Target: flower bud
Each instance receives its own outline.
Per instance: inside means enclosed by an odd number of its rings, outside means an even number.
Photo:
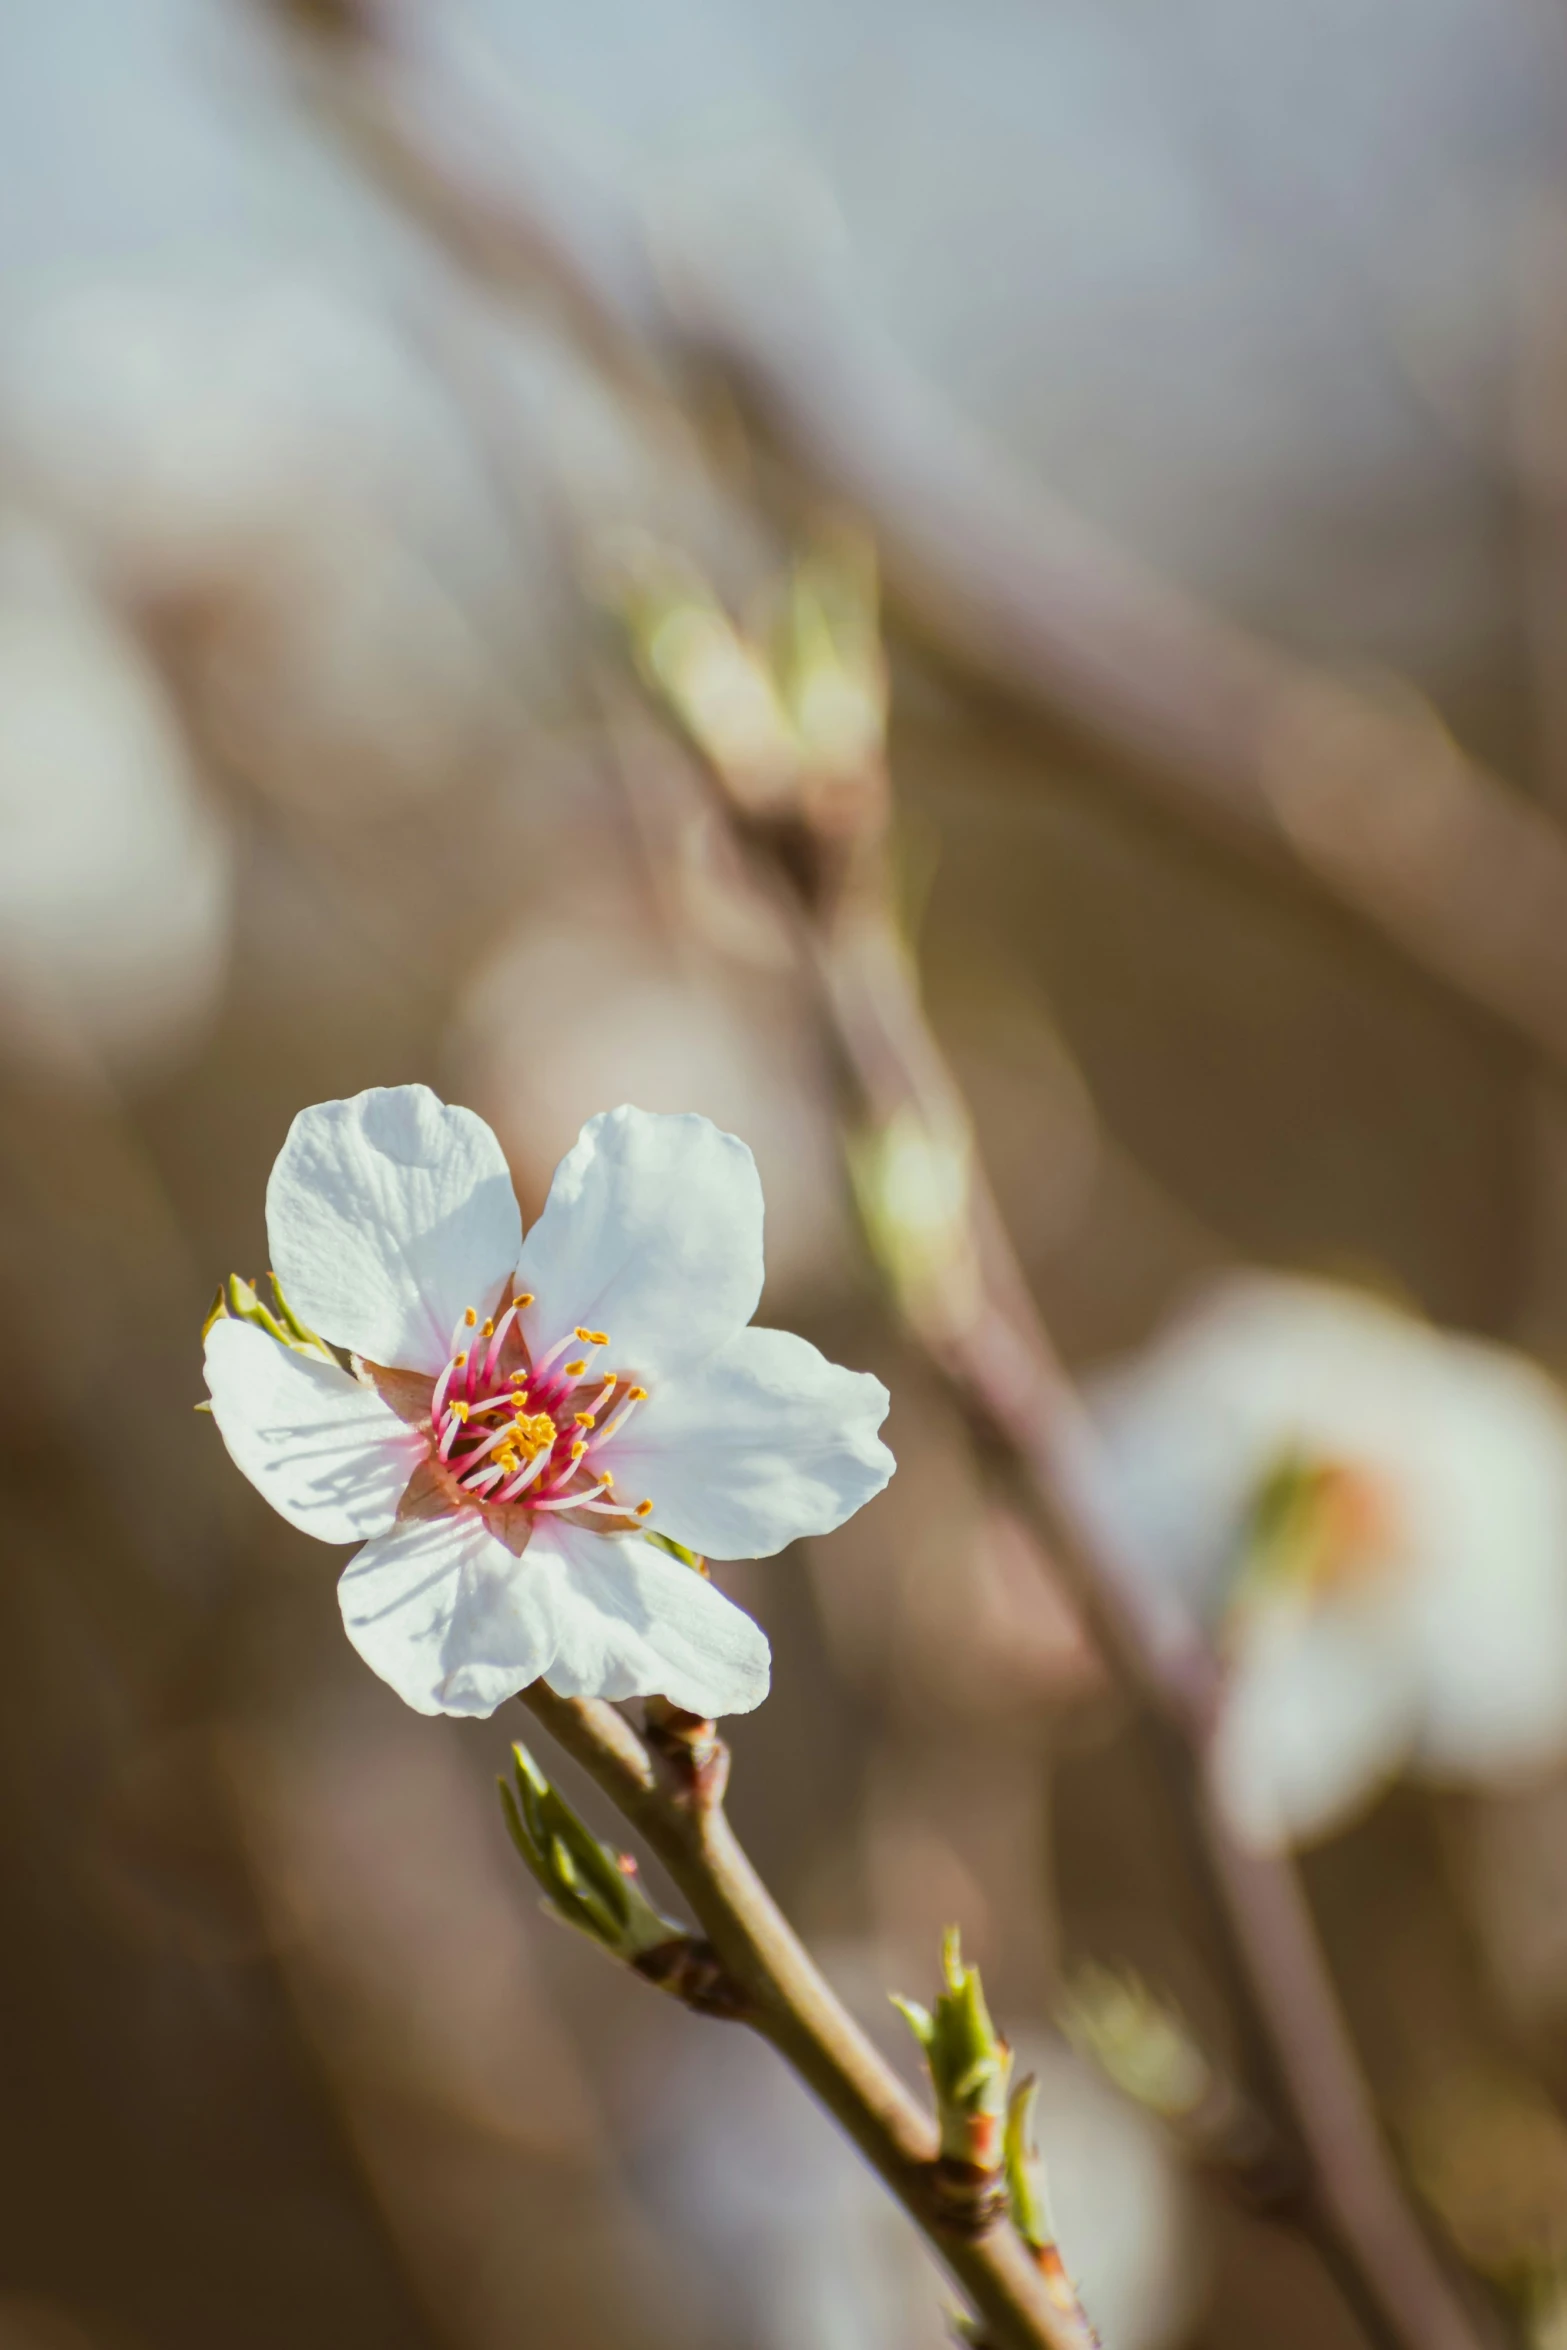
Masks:
[[[1072,1976],[1059,2021],[1066,2036],[1080,2054],[1090,2059],[1119,2090],[1167,2122],[1183,2122],[1195,2115],[1216,2089],[1214,2072],[1184,2017],[1172,2003],[1162,1999],[1133,1971],[1087,1963]]]
[[[684,1929],[664,1916],[642,1892],[634,1860],[595,1838],[540,1770],[521,1742],[513,1744],[515,1790],[504,1778],[498,1782],[506,1825],[516,1848],[543,1891],[547,1908],[557,1917],[590,1936],[613,1955],[633,1965],[647,1952],[683,1936]]]
[[[1012,2058],[1009,2048],[996,2031],[985,2002],[978,1970],[962,1964],[959,1930],[951,1927],[942,1940],[945,1987],[930,2010],[894,1994],[894,2000],[925,2053],[936,2102],[942,2158],[987,2174],[999,2171]]]

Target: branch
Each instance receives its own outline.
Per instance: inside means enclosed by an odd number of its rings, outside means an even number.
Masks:
[[[1374,2338],[1413,2350],[1476,2350],[1493,2335],[1459,2295],[1408,2206],[1379,2132],[1295,1871],[1287,1858],[1253,1852],[1235,1841],[1207,1786],[1204,1759],[1220,1693],[1219,1667],[1185,1610],[1162,1597],[1159,1577],[1129,1550],[1088,1418],[1045,1332],[970,1139],[962,1097],[925,1017],[912,964],[898,932],[882,846],[864,842],[844,881],[804,907],[826,1025],[874,1130],[897,1132],[900,1116],[936,1147],[963,1153],[967,1174],[965,1213],[938,1244],[941,1259],[901,1292],[910,1328],[1035,1496],[1058,1558],[1114,1670],[1166,1727],[1180,1795],[1200,1829],[1197,1845],[1228,1941],[1227,1958],[1305,2161],[1306,2195],[1292,2214],[1314,2235]]]
[[[937,2131],[932,2121],[841,2005],[778,1909],[733,1833],[720,1801],[725,1751],[712,1739],[696,1772],[677,1765],[660,1769],[622,1716],[601,1701],[563,1699],[536,1682],[521,1700],[657,1854],[693,1911],[728,1977],[743,1995],[743,2018],[775,2047],[838,2122],[922,2231],[971,2302],[992,2350],[1091,2350],[1092,2337],[1075,2311],[1065,2307],[1010,2226],[994,2225],[973,2237],[944,2224]]]
[[[586,354],[648,411],[672,418],[671,393],[698,371],[720,371],[803,498],[847,500],[879,538],[891,603],[946,657],[1017,704],[1102,745],[1149,801],[1201,831],[1310,880],[1438,978],[1567,1067],[1567,839],[1553,820],[1465,756],[1414,694],[1374,696],[1274,649],[1136,563],[982,442],[859,315],[787,266],[725,266],[688,248],[653,260],[633,208],[614,190],[576,170],[463,66],[434,9],[396,11],[383,0],[265,0],[270,11],[314,35],[302,51],[322,105],[395,197],[469,273],[507,295],[545,295]]]

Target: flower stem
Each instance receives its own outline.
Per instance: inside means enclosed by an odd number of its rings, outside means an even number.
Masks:
[[[788,1924],[734,1835],[718,1793],[657,1770],[646,1747],[621,1715],[604,1702],[559,1698],[539,1682],[522,1693],[522,1701],[657,1854],[688,1903],[730,1978],[746,1993],[746,2021],[779,2052],[838,2122],[915,2221],[969,2300],[991,2350],[1090,2350],[1092,2336],[1077,2313],[1060,2305],[1020,2239],[1005,2222],[970,2237],[943,2225],[937,2183],[939,2147],[936,2125],[843,2007]]]

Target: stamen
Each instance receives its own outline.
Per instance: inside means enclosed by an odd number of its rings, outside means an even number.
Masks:
[[[596,1415],[591,1412],[579,1412],[574,1415],[575,1424],[586,1429],[593,1429],[596,1425]]]
[[[455,1358],[448,1361],[439,1378],[432,1394],[431,1407],[431,1416],[432,1424],[439,1421],[449,1385],[456,1363]]]
[[[486,1386],[494,1376],[500,1353],[506,1334],[518,1311],[515,1301],[495,1325],[486,1324],[486,1332],[493,1332],[482,1376]]]
[[[497,1466],[472,1477],[465,1477],[460,1481],[463,1490],[471,1491],[478,1495],[487,1494],[489,1488],[498,1483],[505,1473],[502,1467]]]
[[[542,1356],[534,1366],[535,1379],[542,1379],[559,1357],[571,1345],[573,1338],[586,1342],[607,1343],[607,1339],[600,1341],[597,1336],[579,1328],[567,1334]],[[580,1376],[586,1365],[580,1362],[574,1365],[568,1364],[566,1370],[569,1376]]]
[[[513,1501],[546,1470],[551,1457],[549,1449],[541,1449],[518,1476],[493,1498],[499,1503],[507,1503]]]
[[[644,1518],[652,1512],[655,1503],[650,1499],[645,1499],[637,1504],[633,1514],[639,1518]]]
[[[464,1456],[464,1468],[475,1464],[498,1446],[515,1437],[518,1432],[514,1424],[509,1423],[494,1430],[486,1436]]]
[[[580,1460],[588,1449],[586,1443],[581,1440],[575,1440],[570,1447],[570,1457],[573,1462]]]
[[[579,1341],[600,1348],[609,1345],[609,1337],[607,1332],[594,1331],[578,1325],[573,1333]]]
[[[533,1293],[521,1293],[511,1300],[512,1311],[520,1311],[529,1307],[535,1302]]]
[[[455,1406],[448,1418],[439,1446],[439,1456],[442,1461],[448,1461],[454,1444],[462,1426],[462,1421]]]
[[[615,1416],[594,1439],[595,1449],[612,1440],[625,1425],[640,1402],[647,1399],[648,1390],[634,1385],[629,1391],[625,1403]]]
[[[470,1329],[475,1328],[477,1321],[476,1311],[469,1306],[464,1312],[463,1320],[466,1327]]]

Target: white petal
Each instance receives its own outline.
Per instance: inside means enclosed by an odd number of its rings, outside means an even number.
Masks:
[[[542,1676],[561,1694],[610,1697],[659,1693],[703,1715],[750,1710],[767,1693],[769,1648],[759,1628],[703,1578],[639,1539],[540,1523],[520,1559],[493,1537],[478,1510],[404,1523],[365,1547],[340,1579],[339,1596],[348,1636],[370,1666],[419,1712],[487,1716],[503,1701]]]
[[[1567,1409],[1555,1384],[1535,1367],[1480,1343],[1450,1342],[1450,1376],[1444,1416],[1431,1429],[1432,1473],[1422,1494],[1421,1573],[1409,1580],[1408,1630],[1421,1661],[1426,1693],[1419,1761],[1434,1775],[1484,1779],[1512,1775],[1567,1752]]]
[[[364,1659],[416,1712],[484,1717],[541,1674],[553,1656],[555,1595],[551,1578],[527,1552],[520,1560],[492,1534],[479,1511],[466,1509],[428,1518],[410,1518],[365,1546],[339,1579],[339,1600],[348,1637]]]
[[[503,1153],[491,1129],[473,1111],[445,1106],[425,1086],[373,1090],[307,1109],[296,1116],[267,1188],[267,1219],[273,1266],[296,1313],[330,1340],[378,1363],[436,1374],[446,1361],[452,1326],[467,1306],[486,1314],[513,1271],[520,1246],[520,1217]]]
[[[1419,1681],[1397,1623],[1356,1609],[1327,1607],[1298,1617],[1284,1611],[1246,1645],[1224,1704],[1212,1759],[1221,1803],[1238,1832],[1253,1844],[1273,1849],[1308,1841],[1345,1823],[1395,1776],[1411,1746],[1417,1719]]]
[[[625,1106],[592,1119],[556,1172],[543,1213],[527,1236],[518,1269],[518,1286],[536,1297],[525,1326],[537,1353],[579,1325],[608,1330],[614,1366],[648,1376],[705,1360],[750,1321],[762,1286],[762,1194],[750,1149],[700,1116],[652,1114]]]
[[[392,1523],[402,1493],[426,1449],[424,1438],[401,1421],[376,1394],[336,1366],[302,1357],[253,1326],[227,1319],[215,1323],[206,1339],[205,1361],[214,1417],[233,1461],[281,1515],[304,1532],[330,1542],[354,1541],[378,1532]]]
[[[602,1456],[626,1499],[653,1498],[657,1528],[702,1553],[726,1559],[770,1555],[794,1540],[838,1527],[885,1486],[896,1464],[876,1433],[888,1411],[889,1395],[878,1378],[838,1367],[796,1334],[748,1327],[707,1364],[660,1384]]]
[[[761,1628],[705,1578],[634,1535],[603,1536],[560,1526],[549,1538],[560,1549],[555,1656],[543,1675],[558,1695],[617,1698],[657,1693],[702,1717],[748,1712],[761,1703],[769,1687],[770,1651]],[[531,1560],[542,1539],[536,1534],[523,1563]]]

